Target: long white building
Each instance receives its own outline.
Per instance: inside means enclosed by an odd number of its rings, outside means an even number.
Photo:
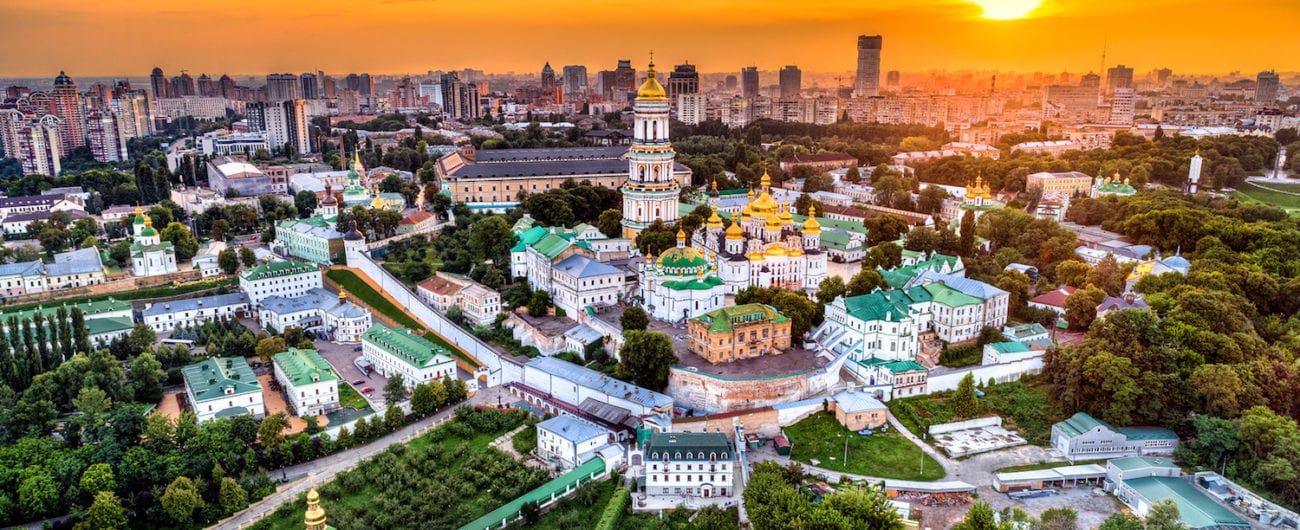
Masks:
[[[156,303],[143,310],[143,322],[156,332],[169,331],[183,324],[193,324],[215,319],[230,319],[244,316],[250,312],[251,306],[248,296],[243,292]]]
[[[325,334],[329,340],[341,342],[359,342],[361,335],[372,326],[372,317],[369,312],[359,306],[348,301],[342,293],[337,296],[322,288],[314,288],[301,295],[293,296],[272,295],[263,299],[258,309],[259,319],[264,327],[282,331],[291,326],[300,327],[305,331]]]
[[[323,288],[321,268],[313,264],[294,261],[272,261],[255,266],[240,273],[240,289],[246,293],[253,304],[260,304],[266,297],[275,296],[290,298],[303,295],[314,289]]]
[[[386,377],[391,377],[395,374],[401,374],[407,387],[412,389],[416,384],[447,378],[454,380],[458,378],[456,367],[456,362],[448,350],[421,337],[408,330],[397,330],[375,322],[361,337],[363,357],[373,363],[377,370]]]

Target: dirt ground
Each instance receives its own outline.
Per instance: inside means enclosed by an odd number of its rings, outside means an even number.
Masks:
[[[271,390],[271,382],[274,376],[270,374],[265,374],[258,377],[262,389],[267,416],[280,412],[285,412],[289,417],[289,426],[284,432],[287,437],[303,431],[306,427],[306,422],[302,418],[292,415],[288,409],[287,404],[281,392]],[[319,427],[325,427],[328,423],[328,418],[322,415],[317,417]]]
[[[183,397],[184,391],[177,391],[165,394],[162,400],[155,409],[154,413],[166,416],[174,420],[178,419],[181,413],[180,402]]]
[[[990,487],[982,486],[977,489],[978,501],[987,501],[996,512],[1009,507],[1018,507],[1036,518],[1048,509],[1066,507],[1073,509],[1078,515],[1078,528],[1096,528],[1112,514],[1126,509],[1114,497],[1104,493],[1098,488],[1086,487],[1060,490],[1059,494],[1048,497],[1023,500],[1015,500],[1004,494],[993,491]],[[950,528],[962,519],[973,503],[967,505],[947,507],[922,507],[921,527],[936,530]]]

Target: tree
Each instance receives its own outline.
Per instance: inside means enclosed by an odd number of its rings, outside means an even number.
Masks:
[[[1008,309],[1011,314],[1018,314],[1027,307],[1030,279],[1025,274],[1013,269],[1008,269],[999,274],[995,279],[994,286],[1008,292]]]
[[[411,397],[411,407],[413,415],[417,417],[425,417],[434,412],[437,407],[434,401],[435,397],[432,389],[429,383],[419,383],[414,388]]]
[[[773,297],[771,305],[780,312],[791,320],[791,337],[796,340],[804,336],[811,328],[818,315],[818,307],[803,294],[784,290],[782,290]]]
[[[218,253],[218,265],[224,274],[233,275],[238,271],[239,265],[239,260],[236,251],[232,248],[226,248]]]
[[[493,216],[480,220],[471,225],[467,246],[476,258],[480,260],[494,260],[494,263],[501,263],[509,257],[509,251],[515,240],[510,227],[502,216]]]
[[[462,325],[464,322],[464,315],[459,305],[459,304],[454,303],[447,308],[445,315],[447,319],[458,325]]]
[[[879,272],[871,269],[863,269],[852,277],[847,287],[847,296],[857,296],[870,293],[877,288],[888,288],[888,286]]]
[[[892,242],[897,240],[910,229],[906,219],[896,214],[884,214],[871,216],[864,219],[863,223],[867,233],[867,242],[870,247],[886,242]]]
[[[1240,414],[1241,410],[1239,395],[1243,394],[1244,389],[1242,380],[1232,366],[1224,364],[1205,364],[1196,368],[1188,380],[1189,386],[1202,401],[1204,412],[1213,416],[1232,418]]]
[[[535,316],[545,316],[552,305],[551,295],[544,290],[539,289],[534,291],[529,300],[527,306],[529,314]]]
[[[1108,517],[1098,528],[1098,530],[1144,530],[1145,527],[1142,521],[1130,515],[1122,513],[1115,513]]]
[[[200,510],[206,505],[192,480],[184,476],[178,476],[167,488],[160,500],[164,512],[176,522],[185,524],[190,522],[196,510]]]
[[[1011,528],[1009,522],[1003,525],[999,525],[996,521],[994,512],[988,503],[982,501],[974,504],[962,520],[953,527],[954,530],[1000,530]]]
[[[649,324],[649,317],[645,310],[638,306],[631,306],[626,309],[620,318],[620,325],[624,331],[642,331],[646,330]]]
[[[222,509],[223,515],[227,515],[232,514],[247,507],[248,503],[247,494],[244,489],[234,478],[228,477],[223,477],[220,482],[219,493],[219,503]]]
[[[265,363],[269,364],[273,356],[276,354],[287,351],[286,342],[284,337],[268,337],[262,339],[256,343],[255,350],[256,355]]]
[[[1047,509],[1042,513],[1037,524],[1033,526],[1034,530],[1078,530],[1077,512],[1067,507]]]
[[[171,222],[160,233],[160,239],[163,241],[169,241],[174,245],[176,258],[177,261],[188,261],[197,253],[199,246],[198,242],[191,233],[188,227],[178,222]]]
[[[74,338],[74,347],[78,352],[87,353],[91,350],[91,345],[88,336],[88,330],[86,326],[83,311],[77,307],[73,307],[70,313],[72,322],[71,326]]]
[[[823,498],[823,504],[848,518],[852,524],[852,528],[891,530],[900,530],[904,527],[897,509],[894,509],[889,500],[880,489],[870,487],[863,489],[851,489]]]
[[[75,420],[83,432],[83,438],[92,439],[98,438],[93,435],[104,422],[103,414],[111,408],[112,401],[104,390],[93,387],[82,387],[77,396],[72,401],[73,406],[82,413]]]
[[[254,251],[247,247],[240,247],[239,254],[240,261],[245,268],[250,268],[256,265],[256,255]]]
[[[390,407],[394,407],[398,403],[406,399],[407,393],[404,378],[401,373],[394,373],[388,378],[384,388],[385,401]]]
[[[313,214],[318,205],[318,201],[315,193],[309,190],[302,190],[295,195],[294,202],[300,218],[308,218]]]
[[[57,506],[60,496],[59,487],[47,471],[39,470],[29,474],[18,486],[18,502],[20,510],[26,518],[37,518],[51,513]]]
[[[78,484],[82,492],[93,495],[99,492],[112,492],[116,490],[117,486],[110,464],[100,462],[90,465],[82,474]]]
[[[1179,509],[1177,504],[1171,499],[1165,499],[1152,505],[1146,517],[1146,530],[1186,530],[1187,526],[1182,523]]]
[[[595,223],[596,227],[606,236],[612,238],[622,237],[622,223],[623,214],[621,210],[615,209],[607,209],[600,214]]]
[[[1077,288],[1083,288],[1087,283],[1092,270],[1091,266],[1081,261],[1073,260],[1066,260],[1059,263],[1056,268],[1055,273],[1057,282]]]
[[[644,256],[657,256],[676,245],[676,229],[665,224],[662,220],[656,219],[650,226],[642,230],[636,237],[635,244]]]
[[[1106,292],[1092,285],[1088,285],[1085,289],[1079,289],[1069,295],[1065,301],[1065,319],[1072,329],[1085,330],[1091,325],[1096,316],[1096,309],[1106,297]]]
[[[975,383],[972,373],[967,373],[960,381],[957,389],[951,398],[951,406],[954,416],[961,418],[973,418],[980,414],[981,407],[975,392]]]
[[[843,280],[840,276],[828,276],[819,283],[816,295],[818,302],[824,305],[833,302],[836,297],[844,296],[847,292],[847,288]]]
[[[94,495],[94,499],[86,514],[85,519],[73,527],[78,530],[113,530],[127,528],[128,520],[126,513],[119,500],[112,491],[100,491]]]
[[[966,210],[961,219],[959,227],[959,231],[960,243],[959,242],[960,254],[963,257],[969,257],[973,255],[975,250],[976,224],[975,214],[973,210]]]
[[[858,184],[862,182],[862,177],[859,170],[856,166],[848,169],[843,179],[852,184]]]
[[[155,357],[153,353],[147,351],[138,355],[131,363],[129,373],[129,379],[135,401],[142,403],[157,403],[162,400],[164,385],[167,376],[163,370],[162,365]]]
[[[529,501],[521,504],[519,513],[525,526],[531,526],[536,524],[540,518],[540,508],[538,502],[534,501]]]
[[[257,438],[260,444],[267,449],[278,446],[284,441],[284,432],[289,426],[288,416],[283,412],[279,412],[264,417],[259,426]]]
[[[648,331],[625,331],[625,341],[621,351],[620,372],[629,376],[634,384],[651,390],[660,391],[667,385],[669,368],[680,361],[673,351],[672,340],[664,333]]]
[[[1091,271],[1088,275],[1088,283],[1096,286],[1106,292],[1110,296],[1118,296],[1122,293],[1125,282],[1125,278],[1113,254],[1107,254]]]

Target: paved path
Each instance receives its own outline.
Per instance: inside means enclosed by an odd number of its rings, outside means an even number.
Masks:
[[[291,483],[253,505],[248,509],[211,527],[217,530],[232,530],[246,527],[272,513],[285,504],[297,501],[298,496],[312,488],[332,480],[338,473],[348,470],[360,463],[382,452],[392,445],[407,442],[453,416],[456,407],[449,407],[428,418],[421,420],[366,445],[351,449],[309,462],[289,467],[283,471],[273,470],[270,475],[291,476],[307,475],[305,479]],[[464,403],[472,405],[496,404],[498,394],[504,392],[500,386],[481,390]]]

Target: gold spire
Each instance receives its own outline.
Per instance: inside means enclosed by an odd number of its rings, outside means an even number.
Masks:
[[[145,216],[144,219],[144,223],[146,228],[151,228],[153,223],[152,222],[152,218],[149,216]]]
[[[320,507],[320,497],[316,489],[312,488],[307,495],[307,508],[304,519],[306,530],[324,530],[326,527],[326,517],[325,510]]]
[[[722,219],[719,215],[716,208],[714,209],[710,217],[708,218],[706,226],[709,228],[722,228]]]
[[[137,201],[137,205],[135,211],[135,216],[139,216],[143,215],[143,211],[141,207]]]
[[[804,234],[819,234],[820,232],[821,226],[815,217],[816,215],[816,209],[815,205],[810,205],[807,219],[802,226],[802,230]]]
[[[667,100],[666,92],[663,87],[657,80],[653,60],[652,58],[647,71],[647,80],[638,88],[636,100]]]
[[[686,235],[682,227],[679,226],[679,230],[677,234],[677,239],[680,243],[681,242],[686,240]]]
[[[771,184],[771,178],[767,170],[765,169],[764,173],[761,178],[760,183],[760,189],[766,190],[766,189],[770,188]]]

